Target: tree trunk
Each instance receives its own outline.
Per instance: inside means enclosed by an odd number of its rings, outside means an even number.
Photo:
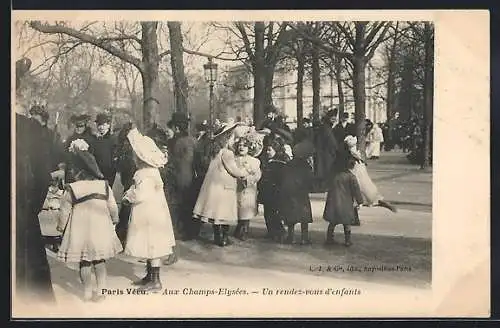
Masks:
[[[320,82],[321,84],[320,77],[319,52],[319,49],[314,45],[312,48],[312,78],[313,100],[313,107],[312,111],[313,115],[313,120],[317,123],[320,119]]]
[[[149,129],[154,123],[158,122],[159,116],[159,73],[158,75],[159,61],[160,57],[158,52],[157,33],[157,28],[158,22],[141,22],[142,32],[143,71],[141,71],[141,75],[143,84],[143,123],[145,129]]]
[[[181,22],[169,22],[167,23],[169,31],[171,54],[171,64],[174,83],[175,111],[177,112],[188,113],[188,106],[187,102],[188,94],[188,82],[185,75],[183,57],[183,39],[181,29]]]
[[[265,66],[265,75],[264,73],[265,79],[265,103],[264,101],[265,106],[264,111],[265,109],[265,112],[269,105],[273,105],[273,83],[275,67],[275,64],[270,63],[272,64],[267,63]],[[267,114],[267,112],[264,113]]]
[[[263,22],[257,22],[254,24],[255,34],[255,60],[253,65],[254,85],[254,109],[253,118],[255,126],[260,126],[263,122],[265,118],[265,86],[266,88],[265,67],[264,40],[265,26]]]
[[[430,160],[432,153],[431,149],[432,135],[433,105],[433,60],[434,46],[433,29],[430,22],[425,22],[424,35],[425,41],[424,45],[425,49],[424,74],[424,116],[423,143],[423,160],[421,166],[422,170],[430,166]]]
[[[342,72],[342,59],[338,58],[335,58],[335,77],[337,85],[337,89],[339,100],[339,106],[338,108],[339,116],[340,118],[343,114],[345,110],[345,101],[343,89]]]
[[[394,58],[391,56],[388,73],[387,87],[386,102],[386,119],[388,120],[392,117],[393,113],[394,104],[395,92],[395,71]]]
[[[303,124],[303,85],[304,79],[305,63],[301,55],[297,56],[298,65],[297,70],[297,90],[296,94],[297,122],[297,127],[301,127]]]
[[[363,159],[366,159],[366,137],[365,130],[366,108],[365,109],[366,101],[366,91],[365,72],[367,61],[365,57],[365,33],[367,22],[355,22],[355,41],[352,59],[353,69],[353,93],[355,105],[355,122],[357,134],[358,148],[361,153]]]
[[[353,61],[354,70],[353,71],[353,93],[355,105],[355,117],[356,133],[358,141],[358,148],[362,155],[365,160],[366,154],[365,150],[366,148],[365,121],[366,117],[365,100],[366,102],[365,85],[365,71],[366,63],[364,57],[358,56],[354,56]]]

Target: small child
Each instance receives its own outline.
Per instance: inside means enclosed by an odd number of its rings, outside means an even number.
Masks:
[[[325,209],[323,215],[323,219],[329,222],[326,239],[326,244],[333,244],[334,240],[334,230],[336,225],[342,224],[344,228],[345,242],[345,246],[351,246],[351,226],[359,226],[360,224],[357,210],[361,205],[363,200],[357,179],[351,171],[355,165],[355,161],[352,157],[343,162],[346,165],[333,178],[329,187]]]
[[[264,217],[268,233],[268,237],[279,243],[283,243],[286,232],[283,225],[282,211],[280,207],[280,189],[283,179],[283,173],[285,166],[290,159],[285,152],[283,141],[279,137],[267,143],[265,156],[263,159],[262,177],[258,185],[259,190],[258,197],[264,208]]]
[[[357,179],[363,198],[363,204],[370,206],[378,206],[386,208],[393,212],[397,212],[397,209],[391,204],[384,200],[382,195],[379,192],[377,188],[371,179],[366,168],[366,166],[356,146],[357,142],[357,138],[353,136],[347,136],[344,141],[345,145],[348,150],[348,156],[354,159],[355,161],[354,167],[351,170]]]
[[[293,151],[293,159],[286,164],[283,170],[283,176],[282,183],[280,187],[280,207],[282,216],[285,224],[288,228],[288,232],[285,243],[290,244],[294,244],[294,231],[296,224],[300,223],[301,229],[301,245],[311,245],[311,240],[309,237],[309,224],[313,222],[312,217],[312,209],[309,194],[312,190],[313,176],[312,169],[310,165],[309,159],[313,154],[314,151],[307,142],[302,142],[294,146]]]
[[[175,241],[170,213],[163,189],[163,182],[159,170],[167,161],[165,154],[158,148],[152,139],[142,134],[135,128],[128,133],[127,137],[134,152],[134,161],[137,168],[133,179],[134,183],[124,194],[123,201],[131,205],[131,212],[124,253],[130,256],[147,259],[146,276],[132,284],[139,285],[139,290],[155,292],[162,290],[162,285],[160,279],[161,258],[172,254]]]
[[[89,145],[81,147],[85,140],[75,140],[69,148],[73,158],[72,172],[75,182],[68,184],[61,200],[61,204],[57,230],[63,233],[62,242],[56,257],[63,262],[80,262],[80,277],[84,287],[83,301],[100,301],[105,298],[100,292],[106,288],[106,278],[107,274],[105,260],[113,257],[123,250],[115,231],[114,224],[118,223],[118,208],[112,190],[100,171],[93,155],[87,151]],[[95,270],[97,285],[97,292],[92,289],[92,270]]]
[[[258,211],[257,198],[257,184],[261,177],[260,160],[254,157],[259,155],[262,150],[262,144],[255,135],[249,133],[238,140],[235,145],[235,155],[236,164],[239,168],[244,169],[248,172],[248,176],[244,179],[239,179],[237,187],[238,217],[238,222],[233,235],[240,240],[246,240],[248,236],[250,220],[256,216]]]

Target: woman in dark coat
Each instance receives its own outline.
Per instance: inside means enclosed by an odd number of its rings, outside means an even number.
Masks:
[[[52,143],[49,139],[44,137],[45,133],[41,124],[20,114],[16,114],[16,252],[16,290],[19,296],[32,300],[55,301],[49,265],[46,256],[45,246],[42,238],[38,215],[42,208],[47,193],[51,178],[49,173],[54,170],[57,163],[53,163],[50,155]]]
[[[313,178],[312,169],[310,165],[309,158],[313,155],[313,151],[307,143],[299,143],[293,149],[293,159],[284,167],[283,174],[283,180],[280,189],[280,206],[285,224],[288,226],[288,234],[286,239],[286,243],[294,243],[294,229],[296,224],[300,222],[301,228],[301,245],[310,244],[308,229],[308,224],[312,222],[312,212],[309,194],[312,190]]]
[[[331,174],[333,166],[337,158],[337,154],[339,146],[343,141],[336,140],[332,126],[337,120],[337,110],[332,110],[327,113],[323,119],[322,125],[318,127],[316,136],[315,137],[315,141],[316,155],[314,159],[315,165],[314,173],[318,191],[323,192],[327,190],[327,186],[325,184],[325,179]]]

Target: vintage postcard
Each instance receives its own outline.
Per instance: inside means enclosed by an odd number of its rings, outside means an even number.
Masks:
[[[489,11],[437,10],[413,11],[199,11],[12,11],[12,19],[12,191],[12,318],[181,318],[488,317],[490,313],[489,76]]]

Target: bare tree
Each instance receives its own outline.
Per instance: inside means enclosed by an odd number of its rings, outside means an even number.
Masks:
[[[374,55],[377,48],[380,44],[388,39],[387,32],[391,24],[388,22],[374,22],[359,21],[355,22],[336,22],[330,23],[336,29],[342,33],[343,38],[347,43],[347,51],[340,50],[337,43],[333,43],[331,39],[327,34],[325,37],[310,34],[303,24],[298,24],[295,30],[312,43],[327,53],[344,58],[352,64],[353,76],[353,90],[355,106],[355,120],[358,142],[358,146],[362,154],[365,155],[366,140],[365,139],[365,121],[366,115],[365,110],[366,88],[365,73],[366,65]]]
[[[252,72],[254,79],[254,121],[257,126],[264,120],[266,114],[265,110],[273,103],[272,99],[274,74],[277,66],[281,58],[283,48],[290,36],[288,32],[286,22],[279,23],[275,22],[237,22],[227,25],[214,23],[213,26],[228,33],[226,42],[231,51],[224,51],[225,55],[229,53],[236,57],[232,60],[240,60]]]
[[[159,65],[163,57],[173,53],[173,62],[178,63],[179,53],[178,48],[182,47],[182,51],[190,54],[208,57],[217,58],[217,56],[202,53],[184,48],[182,44],[182,39],[175,35],[174,40],[175,49],[160,51],[161,41],[158,35],[159,22],[143,22],[131,25],[118,22],[110,25],[103,23],[97,27],[97,22],[85,22],[81,28],[70,27],[66,22],[44,23],[37,21],[30,21],[29,26],[33,29],[42,33],[55,35],[60,42],[65,44],[69,51],[83,44],[89,44],[135,67],[140,73],[143,91],[143,121],[146,128],[158,121],[160,105],[159,100]],[[186,90],[182,91],[186,83],[182,79],[182,74],[175,74],[174,79],[181,79],[174,84],[179,88],[176,93],[187,97]],[[177,104],[179,110],[187,110],[187,106]],[[176,64],[176,71],[184,69]],[[175,24],[171,26],[178,30]]]

